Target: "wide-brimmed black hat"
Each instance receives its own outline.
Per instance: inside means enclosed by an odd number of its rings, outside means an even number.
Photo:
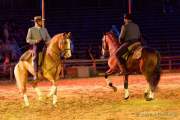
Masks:
[[[39,20],[46,20],[41,18],[43,17],[39,16],[35,16],[33,20],[31,21],[35,22]]]

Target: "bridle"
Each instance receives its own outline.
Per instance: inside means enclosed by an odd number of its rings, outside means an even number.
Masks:
[[[59,56],[59,52],[54,52],[56,51],[51,50],[53,54],[54,54],[59,57],[63,60],[64,60],[64,56],[68,50],[71,50],[71,48],[69,49],[65,49],[61,50],[59,47],[60,46],[64,46],[66,41],[69,39],[67,38],[65,39],[64,39],[60,41],[59,41],[58,45],[59,51],[60,49],[60,54]],[[55,67],[60,65],[62,63],[58,60],[56,60],[49,54],[48,54],[51,59],[53,60],[54,64],[52,67],[45,71],[47,72],[54,68]],[[71,42],[70,43],[71,45]]]
[[[107,41],[108,43],[107,39],[109,39],[110,41],[114,41],[114,37],[112,33],[109,32],[104,34],[104,39],[101,41],[103,41],[102,44],[102,53],[104,54],[108,54],[109,52],[109,55],[111,51],[114,51],[114,52],[111,53],[111,55],[115,55],[113,54],[116,52],[112,49],[115,49],[110,47],[110,49],[108,45]],[[112,42],[112,44],[117,44],[119,43]],[[108,37],[109,38],[107,38],[107,37]]]
[[[60,56],[62,57],[70,50],[71,52],[71,48],[72,44],[71,46],[71,41],[69,41],[70,43],[70,48],[67,48],[63,49],[65,48],[61,49],[59,47],[60,50]],[[60,41],[59,40],[58,46],[60,47],[64,46],[68,46],[66,44],[67,41],[68,43],[68,39],[71,39],[67,37],[66,38]]]

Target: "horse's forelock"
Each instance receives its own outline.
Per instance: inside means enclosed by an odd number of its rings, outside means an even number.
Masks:
[[[112,38],[113,39],[117,41],[117,39],[114,33],[110,32],[108,33]]]

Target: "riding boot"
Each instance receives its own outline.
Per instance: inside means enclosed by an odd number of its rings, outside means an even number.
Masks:
[[[125,65],[120,63],[118,60],[117,64],[120,70],[120,74],[125,74],[126,70],[125,69]]]
[[[38,61],[39,59],[38,64],[38,70],[42,75],[42,68],[41,68],[43,60],[43,54],[41,53],[39,53],[39,57]]]
[[[37,67],[34,67],[34,71],[33,80],[38,80],[38,72]]]
[[[36,44],[34,44],[33,47],[33,63],[34,71],[34,75],[33,80],[35,80],[35,82],[38,78],[38,48]]]
[[[34,58],[33,61],[34,72],[34,76],[33,80],[37,80],[38,78],[38,63],[36,58]]]
[[[38,69],[41,75],[43,74],[42,67],[42,65],[44,61],[45,54],[47,47],[48,46],[44,46],[42,50],[43,51],[39,53],[39,58],[38,65]]]
[[[33,81],[38,80],[38,72],[35,72],[34,75],[33,80],[35,80]]]

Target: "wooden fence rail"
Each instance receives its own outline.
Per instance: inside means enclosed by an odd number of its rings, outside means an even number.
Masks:
[[[109,59],[92,59],[94,60],[86,59],[88,60],[82,59],[84,60],[80,59],[69,59],[71,60],[66,60],[64,63],[64,68],[68,67],[77,66],[91,66],[93,69],[94,70],[104,69],[105,71],[107,68],[107,60]],[[163,56],[165,57],[161,57],[161,65],[162,69],[169,70],[169,71],[175,69],[180,69],[180,56]],[[13,73],[14,67],[16,63],[12,63],[8,65],[9,67],[5,66],[10,69],[8,69],[9,79],[11,80],[15,79],[13,78],[14,72]],[[0,70],[3,69],[4,65],[2,63],[0,66]],[[0,76],[4,76],[2,75],[6,73],[0,72]]]

